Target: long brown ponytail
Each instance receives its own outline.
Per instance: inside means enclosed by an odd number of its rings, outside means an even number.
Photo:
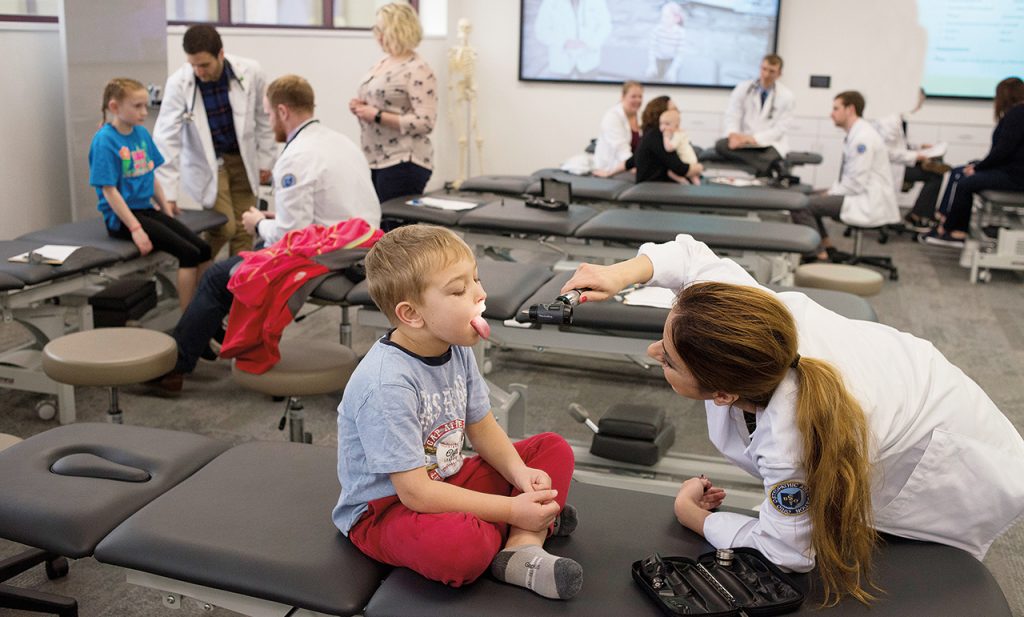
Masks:
[[[794,363],[800,380],[795,421],[803,442],[803,464],[810,495],[811,541],[824,591],[824,605],[832,606],[847,594],[865,603],[875,598],[869,593],[872,554],[878,537],[873,526],[870,486],[869,435],[865,412],[847,389],[836,368],[822,360],[797,356],[798,336],[790,311],[773,295],[758,288],[709,282],[693,284],[678,293],[671,331],[674,348],[703,390],[729,392],[763,407]]]

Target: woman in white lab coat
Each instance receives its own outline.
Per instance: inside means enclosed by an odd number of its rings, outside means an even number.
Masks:
[[[681,290],[665,325],[664,338],[650,345],[648,354],[661,362],[667,382],[682,396],[705,401],[711,442],[731,461],[764,482],[765,498],[757,516],[714,511],[726,494],[704,477],[683,482],[674,506],[678,520],[717,547],[754,547],[781,567],[804,573],[817,565],[829,601],[848,595],[870,602],[871,558],[877,531],[959,547],[981,560],[994,539],[1024,513],[1024,440],[979,386],[924,340],[877,323],[847,319],[824,308],[798,292],[775,293],[760,286],[733,261],[716,257],[704,244],[682,234],[673,242],[643,245],[637,258],[609,266],[582,265],[563,290],[585,288],[584,301],[604,299],[633,283],[644,283]]]
[[[612,30],[611,17],[605,0],[542,0],[535,22],[534,31],[537,39],[547,46],[548,54],[547,70],[555,77],[571,77],[575,71],[577,78],[593,77],[599,67],[602,47]]]
[[[639,112],[643,98],[643,85],[635,81],[627,81],[623,84],[621,101],[609,109],[603,116],[594,154],[594,170],[608,176],[625,170],[625,163],[634,153],[641,137]]]

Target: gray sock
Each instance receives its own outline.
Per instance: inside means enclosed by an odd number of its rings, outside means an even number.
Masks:
[[[526,545],[500,551],[492,561],[491,572],[500,581],[528,588],[542,596],[552,599],[568,599],[576,595],[582,586],[582,567],[575,561],[568,558],[561,558],[548,553],[539,545]]]
[[[554,521],[552,537],[562,537],[571,535],[578,526],[578,513],[575,507],[570,504],[566,504]]]

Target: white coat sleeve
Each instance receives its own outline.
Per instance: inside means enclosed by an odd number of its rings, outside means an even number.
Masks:
[[[553,46],[558,47],[559,51],[569,37],[568,26],[561,23],[555,8],[556,0],[542,0],[535,23],[534,30],[536,37],[549,48]]]
[[[901,118],[897,115],[889,115],[872,123],[886,145],[890,163],[899,164],[909,167],[915,165],[917,161],[917,152],[906,147],[900,137],[900,126]]]
[[[290,231],[307,227],[314,222],[315,202],[315,193],[317,181],[316,169],[308,165],[300,165],[298,161],[283,159],[274,167],[275,218],[263,220],[259,225],[259,234],[267,246],[277,242]]]
[[[753,136],[756,142],[761,145],[767,145],[776,143],[782,140],[790,131],[793,117],[793,111],[795,106],[794,99],[790,94],[779,98],[775,103],[775,107],[770,125],[765,129],[754,133]]]
[[[686,234],[679,234],[675,240],[661,244],[647,243],[640,247],[639,254],[648,256],[654,267],[654,275],[648,284],[671,289],[680,289],[694,282],[714,281],[746,286],[760,287],[758,283],[733,260],[718,257],[703,243]]]
[[[870,180],[873,154],[871,149],[878,146],[861,141],[854,144],[852,148],[847,148],[845,164],[841,178],[829,189],[828,194],[833,195],[856,195],[867,194]]]
[[[724,124],[724,132],[726,137],[733,133],[741,133],[743,113],[743,101],[745,97],[745,93],[749,90],[749,82],[742,82],[734,88],[730,96],[723,120]]]
[[[164,95],[152,135],[154,142],[164,159],[164,164],[158,167],[155,173],[168,201],[177,201],[180,175],[180,158],[182,146],[181,136],[183,119],[186,107],[184,82],[172,74],[165,84]]]
[[[277,145],[270,124],[269,116],[264,109],[262,103],[267,87],[266,78],[261,68],[257,67],[253,74],[253,85],[256,90],[256,106],[254,110],[255,126],[255,134],[257,142],[257,152],[258,170],[269,170],[273,169],[277,153]]]
[[[608,148],[604,151],[613,153],[614,160],[598,162],[608,168],[614,167],[617,163],[625,161],[633,155],[630,147],[632,135],[629,130],[628,122],[624,124],[620,115],[613,108],[604,115],[601,124],[601,130],[598,140],[606,143]]]

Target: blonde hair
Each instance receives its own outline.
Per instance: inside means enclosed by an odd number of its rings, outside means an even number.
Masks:
[[[381,45],[385,52],[394,56],[399,56],[412,51],[418,46],[422,39],[423,34],[419,19],[415,11],[410,5],[403,3],[392,3],[382,6],[377,12],[377,23],[375,27],[381,38]]]
[[[427,285],[426,281],[430,273],[447,267],[461,260],[475,260],[472,251],[461,238],[448,229],[429,225],[410,225],[395,229],[385,234],[370,250],[365,259],[366,278],[371,298],[392,324],[398,326],[394,308],[401,302],[419,302]]]
[[[632,88],[638,88],[643,92],[643,85],[641,82],[633,80],[626,80],[623,84],[621,93],[623,98],[627,95]]]
[[[315,106],[314,99],[314,92],[308,81],[299,75],[285,75],[276,79],[267,87],[266,94],[268,100],[272,107],[282,104],[294,110],[300,111],[313,112]]]
[[[104,88],[101,109],[101,125],[106,122],[107,116],[107,109],[110,101],[115,100],[119,102],[123,101],[126,96],[137,91],[146,91],[145,85],[135,79],[120,77],[111,79]]]
[[[875,598],[864,587],[874,587],[871,581],[872,554],[878,538],[873,526],[870,486],[869,433],[865,412],[845,386],[840,373],[827,361],[797,356],[798,337],[795,323],[789,310],[772,294],[757,288],[709,282],[690,285],[677,295],[670,331],[673,345],[703,391],[725,391],[764,407],[790,369],[795,368],[799,382],[795,419],[802,443],[803,463],[809,495],[809,514],[812,526],[811,541],[824,591],[824,606],[834,605],[847,594],[866,604]]]

